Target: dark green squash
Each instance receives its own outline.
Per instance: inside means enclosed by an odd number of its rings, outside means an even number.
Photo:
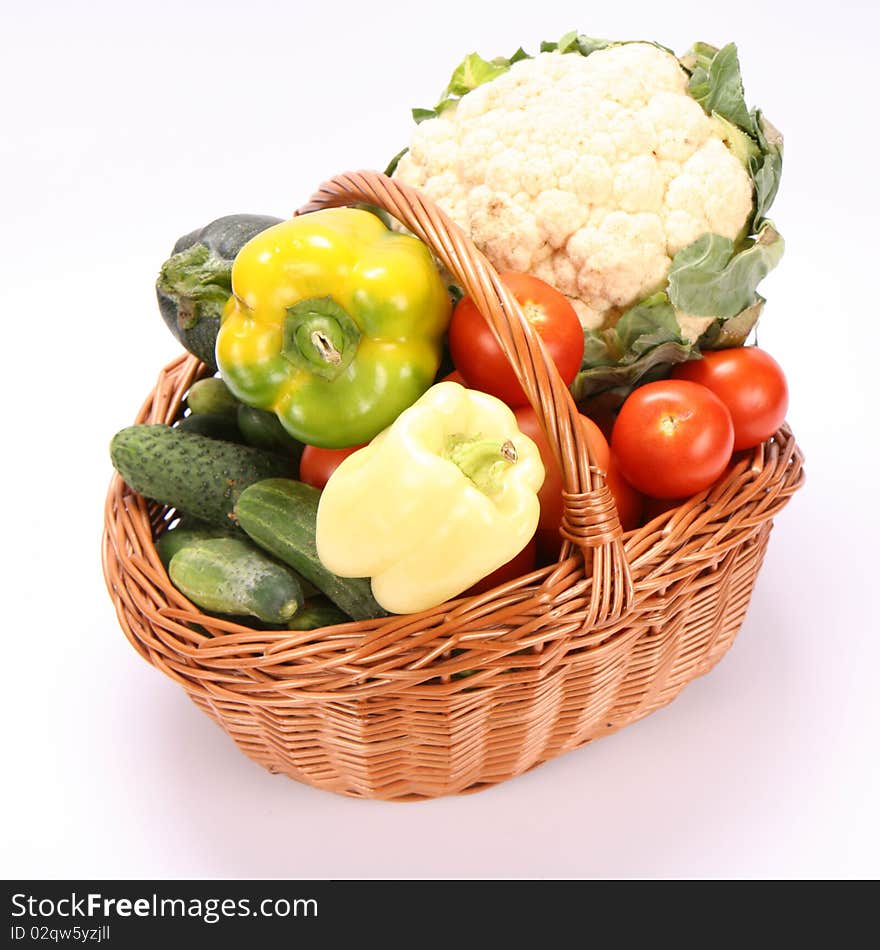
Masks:
[[[184,348],[216,371],[214,351],[222,310],[231,293],[231,269],[233,260],[240,250],[252,237],[282,220],[271,216],[248,214],[223,216],[179,238],[175,244],[171,256],[162,266],[156,286],[159,309],[168,327]]]

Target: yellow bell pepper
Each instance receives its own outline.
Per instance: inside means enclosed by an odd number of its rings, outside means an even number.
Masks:
[[[544,470],[536,444],[519,430],[513,412],[497,398],[444,381],[432,387],[368,445],[345,459],[330,477],[318,506],[316,546],[319,558],[330,571],[344,577],[370,577],[374,596],[383,608],[396,614],[427,610],[459,594],[519,553],[535,533],[539,516],[538,492],[544,480]]]
[[[284,221],[257,234],[237,253],[230,275],[233,294],[225,308],[216,344],[216,361],[226,385],[240,401],[275,413],[288,434],[302,442],[330,449],[367,443],[432,385],[442,358],[443,336],[451,315],[451,299],[428,247],[414,237],[389,230],[376,215],[358,208],[329,208]]]

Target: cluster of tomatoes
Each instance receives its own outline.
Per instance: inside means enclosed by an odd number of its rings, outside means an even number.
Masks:
[[[708,352],[700,359],[677,365],[670,378],[640,386],[627,397],[613,422],[602,420],[603,428],[585,414],[580,418],[594,464],[603,470],[624,530],[630,530],[715,483],[728,469],[736,452],[754,447],[770,437],[783,422],[788,403],[787,383],[779,365],[766,352],[750,346]],[[512,560],[474,586],[468,593],[478,593],[531,571],[537,563],[555,559],[561,543],[563,476],[535,413],[484,317],[468,296],[457,304],[449,329],[449,347],[456,371],[444,377],[497,397],[514,410],[520,430],[536,443],[545,467],[545,480],[539,495],[541,509],[538,530],[532,542]],[[501,274],[567,385],[571,385],[581,366],[584,342],[580,320],[566,297],[541,280],[528,274]],[[337,450],[306,446],[300,465],[300,479],[321,489],[340,462],[360,446]]]

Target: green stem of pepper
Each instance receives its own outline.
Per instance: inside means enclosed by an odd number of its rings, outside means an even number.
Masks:
[[[353,359],[361,337],[361,330],[345,310],[331,297],[307,298],[288,308],[283,327],[282,355],[292,364],[306,371],[331,381],[343,373]]]
[[[451,436],[447,444],[444,456],[455,465],[485,494],[495,494],[500,488],[500,478],[503,472],[518,460],[515,445],[509,440],[502,443],[495,440],[486,440],[479,437]]]

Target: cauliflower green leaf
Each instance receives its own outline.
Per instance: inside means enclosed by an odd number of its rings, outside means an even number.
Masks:
[[[731,42],[719,50],[705,43],[696,43],[680,61],[692,73],[687,87],[691,96],[702,105],[708,115],[717,114],[750,134],[754,134],[752,119],[745,102],[740,67],[736,45]]]
[[[692,358],[695,346],[683,337],[672,305],[666,293],[660,292],[638,303],[623,314],[614,327],[602,330],[584,330],[585,344],[582,368],[571,387],[572,394],[577,402],[582,402],[598,394],[612,390],[619,391],[621,400],[636,385],[668,374],[671,365]]]
[[[756,108],[753,114],[753,120],[760,154],[749,159],[749,169],[755,188],[755,207],[753,229],[758,230],[765,220],[765,216],[775,198],[781,177],[783,156],[783,136]]]
[[[781,258],[784,242],[770,222],[765,222],[759,234],[737,253],[732,240],[709,233],[681,250],[673,259],[666,292],[659,292],[630,307],[613,327],[602,330],[585,330],[583,367],[570,388],[576,402],[583,403],[601,394],[609,405],[617,405],[638,385],[667,376],[674,364],[699,357],[700,351],[742,345],[757,323],[765,302],[756,291],[757,284]],[[676,313],[717,317],[696,341],[688,340],[682,332]]]
[[[597,51],[611,47],[625,45],[629,43],[646,43],[674,56],[674,51],[654,41],[646,40],[620,41],[613,41],[605,39],[590,37],[573,30],[563,35],[558,42],[542,41],[540,45],[540,52],[578,53],[586,57]]]
[[[758,284],[780,260],[784,250],[784,240],[769,221],[765,221],[757,237],[746,242],[746,246],[737,253],[734,243],[728,238],[708,233],[678,252],[673,258],[668,277],[668,296],[675,308],[684,313],[696,316],[712,316],[724,320],[734,317],[755,304],[758,298],[756,290]]]
[[[568,32],[557,42],[543,41],[540,45],[540,52],[551,52],[556,51],[562,53],[577,52],[585,56],[589,55],[597,50],[606,48],[612,44],[610,40],[588,37],[573,30]]]
[[[757,141],[739,127],[716,113],[713,118],[725,144],[751,174],[751,162],[760,159],[762,153]]]
[[[448,83],[433,109],[416,108],[412,109],[413,119],[418,123],[430,118],[434,118],[458,102],[459,98],[508,71],[515,62],[531,58],[521,46],[509,57],[496,57],[491,60],[486,60],[475,52],[468,54],[455,69]]]
[[[753,181],[755,192],[755,206],[751,224],[751,233],[759,232],[777,192],[782,170],[783,140],[781,133],[756,109],[749,112],[745,100],[737,49],[733,42],[720,49],[698,41],[680,61],[690,73],[688,88],[690,94],[720,125],[726,143],[747,168]]]
[[[698,340],[700,350],[724,349],[744,345],[749,335],[756,325],[766,302],[759,294],[756,303],[730,319],[724,321],[718,320],[714,321]]]

